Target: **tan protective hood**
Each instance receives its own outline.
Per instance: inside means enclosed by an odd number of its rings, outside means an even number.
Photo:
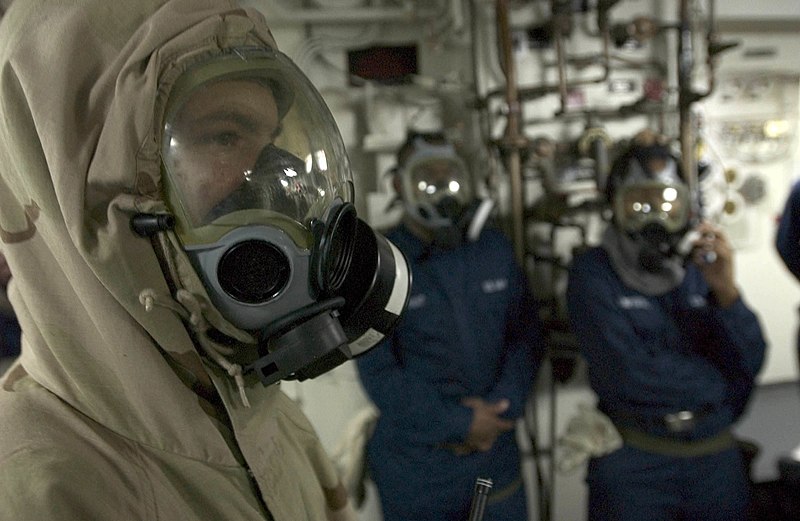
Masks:
[[[160,120],[171,84],[193,56],[242,45],[275,45],[261,15],[221,0],[141,0],[133,2],[42,0],[15,2],[0,24],[0,238],[14,275],[9,293],[24,331],[23,355],[4,383],[7,390],[26,373],[75,409],[127,438],[155,448],[192,458],[224,464],[237,464],[224,439],[203,409],[197,395],[178,377],[167,356],[192,372],[201,366],[197,350],[178,315],[163,309],[147,313],[138,297],[145,288],[167,296],[170,292],[150,240],[134,235],[129,224],[133,213],[165,211],[160,191]],[[261,411],[280,400],[277,389],[254,384],[246,389],[253,409],[244,409],[231,378],[215,368],[209,370],[221,394],[244,458],[275,462],[263,440],[253,440],[252,424],[270,423]],[[310,437],[304,418],[297,421]]]

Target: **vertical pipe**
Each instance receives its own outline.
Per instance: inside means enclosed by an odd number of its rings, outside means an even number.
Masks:
[[[604,11],[598,14],[598,22],[601,33],[602,41],[602,52],[603,70],[602,81],[606,81],[610,77],[611,69],[611,60],[610,53],[611,41],[610,28],[608,18],[608,11]]]
[[[481,68],[484,64],[480,59],[485,55],[481,52],[483,48],[480,44],[478,40],[480,34],[481,23],[483,20],[480,10],[479,0],[469,0],[470,38],[470,49],[472,69],[472,78],[476,100],[480,100],[484,99],[485,93],[485,81],[483,81],[480,74]],[[484,135],[491,139],[492,131],[492,123],[488,108],[488,103],[485,104],[481,103],[479,113],[479,126]],[[490,68],[493,64],[487,63],[485,67]]]
[[[518,97],[517,80],[512,46],[508,13],[508,0],[496,0],[496,14],[499,40],[503,66],[506,77],[506,99],[508,107],[507,123],[503,143],[507,153],[507,168],[510,176],[512,205],[512,239],[517,259],[520,265],[524,267],[525,248],[524,213],[523,203],[524,199],[522,181],[520,148],[523,142],[520,130],[520,106]]]
[[[716,13],[715,0],[708,0],[708,30],[706,43],[708,75],[709,75],[707,91],[704,96],[710,95],[715,90],[716,76],[716,66],[715,68],[716,53],[721,50],[717,47],[717,40],[718,36],[716,28]]]
[[[681,0],[679,11],[678,60],[678,96],[681,156],[681,166],[692,200],[692,213],[695,218],[699,217],[699,210],[698,177],[695,162],[695,147],[693,131],[693,119],[690,105],[697,99],[692,87],[692,71],[694,64],[693,33],[691,23],[690,0]]]
[[[562,28],[562,24],[561,15],[556,15],[553,20],[554,38],[555,47],[557,59],[558,83],[558,88],[560,104],[560,113],[566,113],[567,109],[568,87],[567,82],[566,59],[566,52],[564,48],[565,43]]]

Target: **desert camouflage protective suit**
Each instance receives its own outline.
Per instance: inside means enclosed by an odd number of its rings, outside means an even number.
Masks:
[[[129,223],[134,212],[166,212],[161,193],[161,118],[169,89],[189,57],[240,45],[275,46],[261,15],[223,0],[138,0],[132,3],[101,0],[18,0],[7,10],[0,26],[0,245],[15,275],[9,293],[24,332],[22,356],[3,378],[0,394],[0,520],[238,520],[319,521],[343,505],[337,475],[307,418],[276,385],[267,387],[245,378],[244,391],[251,407],[246,407],[232,376],[201,356],[195,340],[209,322],[220,318],[211,310],[160,307],[174,295],[151,241],[133,234]],[[203,294],[185,259],[166,247],[186,291]]]

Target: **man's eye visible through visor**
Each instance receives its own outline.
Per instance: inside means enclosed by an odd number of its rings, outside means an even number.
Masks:
[[[196,145],[203,146],[214,146],[222,148],[235,148],[241,146],[244,139],[243,134],[237,131],[223,131],[209,130],[197,136]]]
[[[170,170],[192,224],[198,225],[209,221],[211,210],[246,182],[262,150],[273,142],[280,128],[280,120],[276,101],[271,90],[265,83],[243,79],[233,79],[214,82],[197,88],[179,109],[170,125],[171,138],[168,153]]]

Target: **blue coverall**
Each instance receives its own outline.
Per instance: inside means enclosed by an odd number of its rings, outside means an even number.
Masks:
[[[800,182],[796,182],[793,186],[787,198],[784,209],[779,221],[778,229],[775,240],[776,248],[781,258],[791,273],[800,281]]]
[[[775,245],[779,255],[790,272],[800,281],[800,182],[795,182],[787,198],[783,212],[780,218],[775,240]],[[800,363],[800,328],[798,328],[796,345],[798,365]]]
[[[689,263],[684,280],[677,288],[661,296],[647,296],[625,286],[617,275],[605,250],[597,246],[575,257],[569,272],[567,301],[571,324],[586,360],[591,387],[598,396],[598,408],[612,419],[617,426],[661,438],[689,440],[709,439],[729,428],[742,415],[754,385],[754,379],[762,364],[766,346],[759,321],[740,298],[726,310],[717,305],[697,267]],[[626,445],[611,454],[590,460],[587,477],[589,488],[589,517],[590,521],[719,520],[745,520],[749,496],[749,484],[742,459],[736,447],[701,456],[667,455]],[[666,425],[665,415],[682,411],[694,411],[697,425],[685,432],[675,433]]]
[[[511,244],[499,230],[485,229],[478,240],[451,250],[429,248],[402,225],[386,235],[408,258],[412,274],[412,287],[408,306],[392,336],[356,360],[361,382],[381,413],[368,446],[368,466],[379,491],[385,521],[462,521],[467,518],[476,478],[491,478],[494,484],[485,513],[485,521],[527,519],[524,489],[520,484],[520,460],[514,430],[500,435],[490,451],[457,456],[450,446],[464,443],[472,421],[472,410],[459,402],[466,397],[480,397],[490,402],[508,398],[510,406],[503,417],[515,419],[522,415],[543,350],[541,330],[525,279],[516,262]]]
[[[7,357],[16,357],[20,355],[21,333],[20,326],[15,316],[2,314],[0,312],[0,358]]]

